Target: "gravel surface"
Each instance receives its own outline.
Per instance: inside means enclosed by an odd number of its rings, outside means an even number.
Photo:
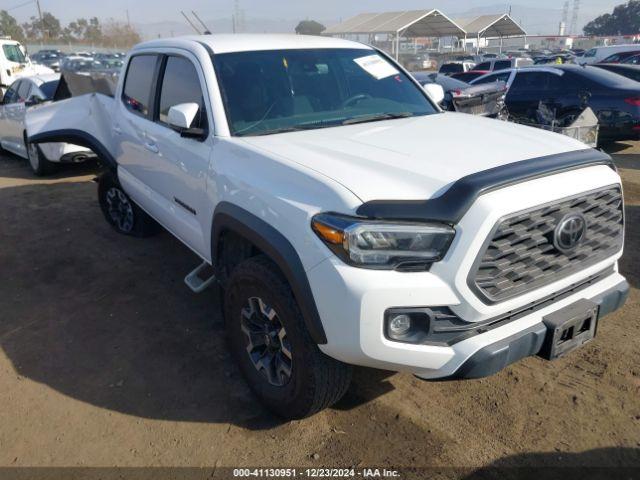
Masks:
[[[25,161],[9,155],[0,155],[0,466],[158,466],[231,467],[241,466],[438,467],[446,477],[447,467],[464,467],[466,472],[488,465],[514,466],[531,465],[640,466],[640,143],[612,145],[623,178],[627,205],[627,245],[621,268],[633,287],[627,306],[601,323],[596,341],[553,363],[530,357],[490,378],[466,382],[426,383],[407,375],[357,368],[352,388],[340,404],[308,420],[283,423],[262,408],[241,379],[224,342],[219,292],[214,288],[199,296],[188,291],[181,278],[199,263],[195,256],[167,233],[145,240],[119,236],[104,222],[96,200],[95,165],[71,166],[44,180],[33,177]]]

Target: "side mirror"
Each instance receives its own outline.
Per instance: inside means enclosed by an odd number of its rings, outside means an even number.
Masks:
[[[198,113],[199,109],[199,105],[195,103],[185,103],[170,107],[168,114],[168,124],[178,130],[186,130],[190,128]]]
[[[43,103],[44,101],[43,99],[35,95],[34,95],[30,97],[25,101],[25,106],[29,107],[37,105]]]
[[[204,140],[206,137],[207,132],[201,128],[192,128],[191,126],[199,112],[200,108],[197,103],[185,103],[170,107],[168,114],[168,124],[175,130],[179,132],[182,137]]]
[[[443,88],[441,85],[433,83],[428,83],[423,86],[424,89],[429,96],[433,101],[439,105],[445,98],[445,93]]]

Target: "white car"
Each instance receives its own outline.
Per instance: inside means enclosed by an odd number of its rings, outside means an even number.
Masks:
[[[576,63],[583,65],[593,64],[601,62],[608,57],[614,54],[623,52],[634,51],[640,49],[640,45],[636,44],[629,44],[627,45],[616,45],[596,47],[586,51],[583,55],[576,58]]]
[[[150,41],[131,50],[114,98],[94,93],[41,107],[28,115],[27,126],[30,142],[64,140],[92,147],[110,167],[98,185],[100,205],[107,221],[122,234],[145,236],[157,231],[158,222],[202,258],[203,263],[184,279],[195,292],[201,292],[214,278],[203,273],[211,265],[224,292],[224,314],[230,348],[253,391],[266,405],[287,418],[308,416],[336,402],[348,389],[352,364],[412,373],[423,379],[476,378],[489,375],[529,355],[558,359],[594,338],[598,323],[624,303],[630,288],[616,266],[623,250],[624,222],[621,181],[609,156],[572,139],[549,132],[464,114],[443,112],[425,89],[392,59],[372,47],[336,38],[287,35],[211,35]]]
[[[86,148],[66,143],[57,142],[38,145],[27,142],[26,137],[25,117],[27,110],[38,105],[51,100],[57,88],[60,78],[59,73],[23,78],[13,83],[7,91],[0,105],[0,147],[17,155],[27,159],[34,173],[40,177],[52,172],[57,163],[77,163],[96,156]]]

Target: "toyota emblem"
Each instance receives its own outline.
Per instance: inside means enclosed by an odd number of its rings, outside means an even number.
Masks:
[[[585,217],[581,214],[569,214],[562,218],[555,229],[554,238],[554,245],[556,249],[564,253],[568,253],[578,247],[585,239],[587,231],[587,222]]]

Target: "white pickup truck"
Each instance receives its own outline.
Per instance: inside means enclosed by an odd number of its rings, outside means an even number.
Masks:
[[[124,234],[143,236],[157,232],[159,223],[210,265],[224,292],[224,314],[230,347],[248,383],[265,404],[284,417],[301,418],[335,403],[349,388],[351,364],[411,373],[426,380],[476,378],[490,375],[525,357],[536,355],[555,360],[594,338],[599,321],[624,304],[629,287],[617,268],[625,237],[621,181],[609,156],[566,137],[527,127],[462,114],[442,112],[434,99],[392,59],[372,47],[339,39],[280,35],[215,35],[150,41],[131,50],[114,98],[93,93],[36,108],[27,115],[29,142],[68,142],[92,148],[110,168],[99,180],[99,201],[108,223]],[[207,285],[198,267],[186,281],[196,291]]]

